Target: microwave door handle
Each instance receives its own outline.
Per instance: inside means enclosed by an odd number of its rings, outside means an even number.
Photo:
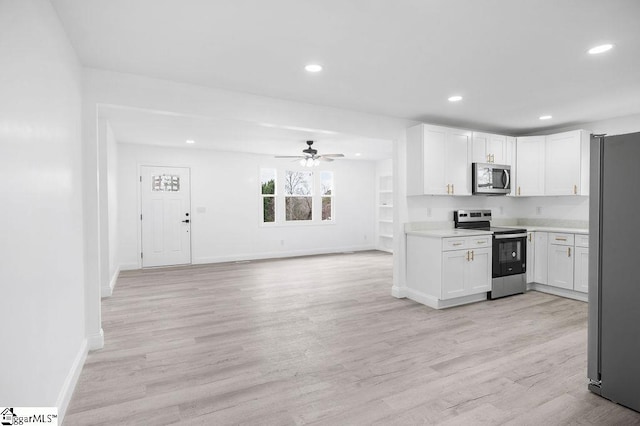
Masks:
[[[504,182],[504,187],[505,189],[509,187],[509,183],[510,179],[509,172],[505,169],[503,170],[504,176],[503,180]]]

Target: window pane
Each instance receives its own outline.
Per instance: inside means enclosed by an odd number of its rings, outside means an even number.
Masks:
[[[275,222],[275,197],[263,197],[263,222],[268,223]]]
[[[176,192],[180,190],[180,176],[176,175],[156,175],[152,177],[152,191],[163,191]]]
[[[313,176],[312,172],[308,171],[287,171],[285,175],[285,195],[312,195],[312,188]]]
[[[320,171],[321,189],[321,195],[333,195],[333,172],[325,171],[321,172]]]
[[[322,197],[322,220],[325,221],[331,221],[332,219],[332,197]]]
[[[308,220],[312,220],[312,197],[285,197],[286,219],[287,221]]]
[[[275,189],[276,169],[261,169],[261,194],[275,194]]]

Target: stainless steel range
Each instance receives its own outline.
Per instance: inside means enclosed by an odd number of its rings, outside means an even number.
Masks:
[[[454,212],[455,228],[484,230],[493,232],[492,249],[492,291],[488,293],[489,298],[493,299],[526,292],[526,241],[527,233],[526,229],[519,229],[492,227],[490,223],[491,217],[491,210],[459,210]]]

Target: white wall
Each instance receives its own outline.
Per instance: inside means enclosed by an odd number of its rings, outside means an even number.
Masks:
[[[63,415],[86,354],[84,334],[82,166],[81,159],[81,79],[79,63],[50,3],[38,0],[5,0],[0,3],[0,130],[0,173],[2,204],[0,211],[0,285],[3,303],[0,312],[0,340],[4,345],[0,355],[1,374],[0,399],[5,406],[58,406]]]
[[[120,264],[118,249],[119,245],[118,228],[118,146],[112,129],[107,121],[106,126],[107,172],[107,193],[108,215],[109,269],[109,286],[103,289],[102,296],[110,296],[116,281],[119,272],[119,262]]]
[[[278,168],[278,180],[282,182],[284,171],[305,169],[287,160],[276,160],[269,156],[196,149],[195,147],[169,148],[130,144],[118,144],[119,181],[120,255],[122,269],[139,268],[139,224],[138,178],[140,165],[156,165],[189,167],[191,172],[192,263],[204,263],[369,249],[374,248],[375,162],[338,160],[332,163],[324,163],[312,171],[331,170],[334,174],[335,224],[302,224],[262,225],[262,203],[260,195],[260,168]]]

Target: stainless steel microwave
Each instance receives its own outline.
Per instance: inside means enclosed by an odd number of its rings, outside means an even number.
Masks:
[[[511,190],[511,167],[508,165],[503,165],[488,163],[472,163],[472,182],[473,194],[500,195],[510,194]]]

